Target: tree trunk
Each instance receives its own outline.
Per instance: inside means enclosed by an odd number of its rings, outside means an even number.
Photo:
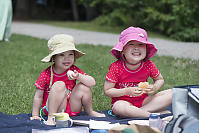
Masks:
[[[77,7],[76,0],[71,0],[71,4],[72,8],[73,16],[74,21],[78,21],[79,19],[78,8]]]

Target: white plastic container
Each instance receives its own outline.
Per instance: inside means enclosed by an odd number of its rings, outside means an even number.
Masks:
[[[73,123],[72,119],[69,117],[68,113],[54,113],[53,116],[55,117],[56,127],[72,127]]]
[[[162,126],[162,121],[160,117],[160,114],[158,113],[151,113],[149,117],[149,125],[150,127],[154,127],[160,130],[161,130]]]

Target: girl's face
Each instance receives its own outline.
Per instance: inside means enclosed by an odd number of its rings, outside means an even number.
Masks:
[[[74,51],[70,50],[71,51],[67,51],[56,55],[54,59],[55,67],[56,74],[57,73],[61,73],[65,72],[65,70],[69,68],[73,65],[75,60],[75,56]]]
[[[127,43],[124,47],[122,53],[125,57],[128,63],[135,64],[139,63],[142,60],[146,57],[146,44],[142,44],[139,42],[133,41],[131,41]]]

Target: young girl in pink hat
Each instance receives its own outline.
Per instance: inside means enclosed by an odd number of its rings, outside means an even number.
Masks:
[[[137,27],[129,27],[122,32],[120,36],[119,42],[112,48],[111,53],[114,57],[118,59],[116,62],[112,63],[106,76],[106,80],[104,86],[104,91],[106,95],[112,98],[112,111],[117,115],[124,117],[149,117],[150,113],[155,112],[160,112],[171,104],[172,100],[172,93],[171,89],[162,91],[155,94],[153,93],[158,91],[164,84],[164,80],[160,72],[153,62],[149,59],[156,54],[157,50],[152,43],[147,41],[147,34],[145,30]],[[150,76],[154,82],[150,84],[145,88],[138,86],[142,82],[148,83],[146,82]]]
[[[35,84],[36,88],[36,92],[34,97],[32,111],[32,115],[31,120],[36,119],[41,120],[39,114],[40,106],[45,109],[45,113],[48,114],[48,119],[46,122],[47,125],[54,125],[53,117],[53,113],[57,113],[63,111],[67,113],[71,116],[79,115],[83,105],[85,111],[88,115],[102,117],[106,115],[93,111],[92,106],[92,98],[91,87],[95,85],[95,79],[84,72],[81,69],[74,65],[76,59],[81,57],[85,54],[75,48],[74,40],[72,36],[63,34],[59,34],[54,36],[48,41],[48,45],[50,54],[40,61],[45,62],[52,62],[53,64],[51,65],[41,73]],[[76,84],[76,81],[80,82]],[[47,111],[48,108],[48,113]]]

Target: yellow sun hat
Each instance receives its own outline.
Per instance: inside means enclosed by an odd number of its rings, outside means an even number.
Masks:
[[[49,39],[48,44],[49,51],[49,55],[42,59],[41,61],[45,63],[47,62],[51,62],[52,60],[52,56],[57,54],[71,50],[75,51],[75,58],[79,58],[84,55],[86,54],[80,51],[75,48],[74,38],[70,35],[64,34],[58,34],[56,35],[55,35]]]

